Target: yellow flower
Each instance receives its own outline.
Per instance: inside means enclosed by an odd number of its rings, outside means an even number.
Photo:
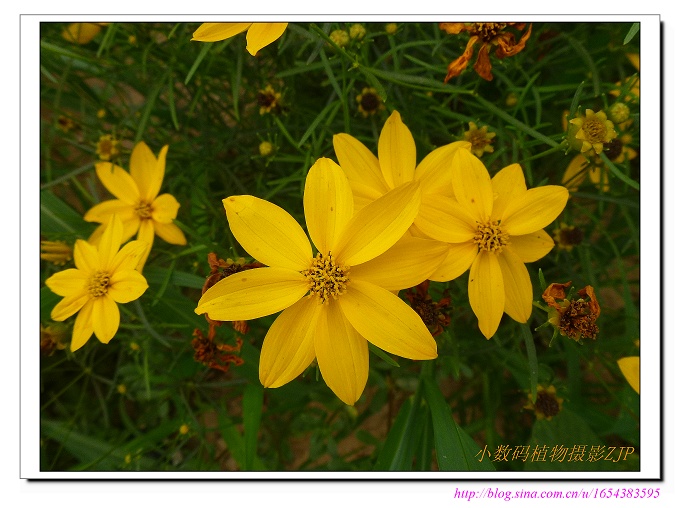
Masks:
[[[105,161],[109,161],[119,155],[120,151],[120,140],[115,139],[112,135],[108,134],[100,137],[97,145],[96,152],[100,160]]]
[[[494,151],[494,149],[491,145],[493,138],[497,135],[493,132],[487,132],[489,126],[485,126],[480,129],[474,122],[469,122],[469,130],[464,132],[464,139],[472,144],[471,151],[478,157],[482,157],[484,153],[490,153]]]
[[[83,45],[88,43],[94,39],[100,32],[103,26],[107,25],[109,23],[72,23],[62,31],[62,37],[67,41]]]
[[[56,273],[44,282],[55,294],[65,297],[52,309],[51,318],[55,321],[62,321],[78,313],[74,326],[71,343],[71,350],[76,351],[86,343],[93,333],[103,343],[108,343],[115,335],[119,327],[120,315],[117,303],[127,303],[140,297],[148,287],[146,279],[134,268],[147,247],[144,242],[138,241],[129,242],[121,248],[123,240],[123,223],[114,215],[109,221],[103,233],[98,247],[82,240],[77,240],[74,249],[75,268],[69,269]]]
[[[592,150],[598,155],[602,152],[604,144],[609,142],[617,136],[613,122],[607,119],[607,115],[603,110],[596,113],[590,109],[586,109],[586,115],[575,118],[568,122],[573,125],[578,129],[574,135],[575,139],[581,142],[581,146],[580,151],[583,153]]]
[[[364,38],[366,34],[366,29],[362,24],[356,23],[351,26],[349,32],[350,38],[354,40],[360,40]]]
[[[270,155],[274,152],[274,145],[268,141],[262,141],[259,145],[258,149],[261,156],[266,157]]]
[[[587,174],[590,180],[593,184],[604,192],[610,191],[608,170],[601,158],[597,157],[587,158],[582,154],[577,154],[570,162],[566,170],[561,182],[570,192],[574,192],[578,191],[579,186],[583,183]],[[604,145],[604,152],[612,162],[619,164],[637,157],[638,152],[629,146],[633,139],[631,135],[627,133],[623,134]]]
[[[350,35],[346,30],[338,29],[331,32],[329,36],[332,41],[338,46],[342,48],[346,46],[350,43]]]
[[[397,31],[399,26],[395,23],[389,23],[385,25],[385,32],[389,35],[394,35]]]
[[[40,258],[47,261],[51,262],[56,265],[64,265],[73,258],[73,250],[71,246],[61,241],[41,241],[41,251]]]
[[[640,356],[623,357],[617,361],[618,366],[631,387],[640,395]]]
[[[373,115],[379,111],[384,110],[385,107],[375,88],[369,87],[365,87],[360,94],[356,96],[356,100],[359,112],[366,118]]]
[[[432,213],[436,214],[439,196],[453,196],[451,181],[451,156],[462,147],[466,152],[470,147],[470,143],[463,141],[454,142],[434,150],[416,165],[416,151],[415,142],[408,128],[402,121],[398,112],[394,111],[384,124],[378,143],[378,157],[372,154],[368,148],[355,138],[345,133],[338,134],[333,137],[333,144],[338,161],[349,181],[354,197],[354,205],[357,210],[374,201],[396,187],[406,182],[418,182],[423,196],[420,209],[409,232],[411,237],[416,237],[431,254],[419,267],[423,271],[429,271],[425,278],[433,274],[442,261],[439,253],[443,251],[445,256],[444,263],[451,257],[457,257],[457,251],[442,242],[430,240],[433,236],[425,233],[433,228],[441,228],[441,224],[435,224],[431,222]],[[429,241],[422,237],[430,237]]]
[[[416,225],[428,236],[450,244],[449,256],[429,279],[439,281],[453,280],[470,268],[468,290],[470,303],[479,323],[479,328],[488,340],[494,335],[504,312],[520,323],[528,322],[532,308],[532,286],[525,263],[536,261],[546,255],[554,245],[552,238],[543,230],[563,211],[569,195],[566,188],[559,186],[545,186],[528,190],[521,167],[517,163],[505,167],[491,179],[487,170],[481,161],[467,150],[457,150],[453,155],[453,188],[455,199],[442,197],[426,205],[424,200],[420,213],[426,219]]]
[[[261,49],[279,39],[283,34],[289,23],[203,23],[193,34],[192,40],[204,42],[214,42],[224,40],[232,37],[247,30],[246,38],[247,42],[246,50],[254,57]]]
[[[181,230],[173,223],[180,205],[171,194],[158,195],[164,178],[166,158],[168,146],[162,148],[157,159],[149,148],[143,141],[135,146],[131,155],[129,173],[113,163],[103,162],[95,164],[96,173],[103,184],[117,199],[108,200],[96,205],[85,214],[84,219],[90,222],[97,222],[101,224],[93,233],[88,241],[97,245],[105,227],[104,225],[114,213],[122,220],[124,229],[122,242],[137,234],[137,239],[146,242],[147,250],[139,260],[138,268],[141,272],[152,246],[155,234],[171,244],[186,245],[186,239]]]
[[[526,42],[531,35],[532,25],[530,24],[528,29],[516,43],[514,34],[505,30],[511,27],[521,32],[527,23],[510,22],[506,23],[468,23],[454,22],[439,24],[440,29],[450,34],[458,34],[464,31],[471,35],[464,52],[461,56],[449,64],[447,76],[444,81],[448,82],[451,78],[459,75],[467,66],[473,55],[475,45],[481,41],[481,45],[474,68],[479,76],[488,81],[493,79],[491,71],[491,62],[489,57],[490,47],[496,47],[495,55],[500,59],[515,55],[524,49]]]
[[[220,321],[250,320],[284,310],[276,319],[265,337],[260,358],[259,377],[265,387],[274,388],[286,384],[302,373],[316,359],[324,381],[345,404],[353,405],[361,396],[368,377],[368,341],[389,353],[416,360],[434,359],[437,355],[436,343],[418,315],[392,292],[417,284],[426,278],[417,268],[432,254],[420,248],[420,242],[403,241],[395,245],[412,223],[420,203],[420,193],[417,183],[405,183],[355,213],[351,188],[340,167],[329,159],[321,158],[310,169],[306,181],[303,200],[307,229],[317,251],[314,257],[310,242],[300,225],[284,210],[273,204],[252,196],[232,196],[223,200],[232,233],[248,254],[266,266],[234,274],[218,282],[202,295],[195,312]]]

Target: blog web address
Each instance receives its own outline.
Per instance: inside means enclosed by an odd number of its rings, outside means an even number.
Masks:
[[[496,499],[506,501],[517,499],[605,499],[613,498],[644,499],[657,499],[660,495],[660,488],[633,488],[629,487],[615,488],[608,488],[594,487],[590,489],[564,489],[560,490],[552,489],[506,489],[495,487],[488,487],[480,489],[460,489],[456,486],[453,497],[457,499],[470,501],[474,499]]]

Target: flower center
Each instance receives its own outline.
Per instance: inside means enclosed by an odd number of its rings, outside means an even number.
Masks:
[[[502,32],[506,28],[506,23],[472,23],[472,28],[470,31],[473,35],[477,35],[485,42],[491,42],[493,38]]]
[[[153,209],[150,203],[145,202],[141,201],[135,206],[135,213],[142,219],[150,219],[152,215]]]
[[[379,105],[379,99],[375,94],[371,93],[367,93],[362,95],[361,101],[361,105],[364,110],[368,112],[373,111],[377,109]]]
[[[605,124],[601,120],[597,119],[587,119],[583,124],[582,128],[584,132],[585,136],[585,140],[591,143],[600,143],[606,140],[607,129]]]
[[[309,281],[310,296],[317,295],[320,299],[322,303],[327,303],[330,297],[335,299],[346,291],[349,280],[348,276],[349,268],[340,266],[336,263],[331,254],[325,255],[318,253],[313,260],[309,269],[301,272]]]
[[[94,297],[98,297],[107,294],[110,283],[110,273],[103,271],[97,271],[92,275],[87,284],[87,288],[90,294]]]
[[[559,402],[555,398],[548,393],[541,392],[537,394],[537,399],[535,405],[537,409],[547,417],[552,417],[557,415],[560,411]]]
[[[503,231],[500,225],[500,221],[490,221],[490,220],[484,223],[477,223],[477,232],[472,240],[478,245],[480,249],[499,254],[502,252],[502,248],[509,243],[509,235]]]

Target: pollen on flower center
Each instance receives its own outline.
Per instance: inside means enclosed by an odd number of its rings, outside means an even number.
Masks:
[[[585,134],[585,139],[591,143],[596,142],[604,142],[607,133],[607,129],[605,124],[599,119],[593,118],[595,119],[586,120],[583,125],[582,128]]]
[[[151,204],[143,201],[142,201],[136,205],[134,210],[137,215],[142,219],[148,219],[152,217],[153,208]]]
[[[350,270],[346,267],[342,267],[337,264],[329,252],[326,256],[319,253],[312,261],[309,269],[301,272],[309,281],[310,296],[317,295],[320,299],[322,303],[327,303],[330,297],[335,299],[346,291],[347,285],[349,282],[348,274]]]
[[[97,297],[105,295],[108,291],[110,284],[110,273],[101,270],[94,273],[89,280],[87,284],[87,288],[89,292],[93,297]]]
[[[509,243],[509,235],[503,231],[500,225],[500,221],[490,221],[490,220],[484,223],[477,222],[477,232],[472,240],[478,245],[480,249],[499,254],[502,252],[502,248]]]

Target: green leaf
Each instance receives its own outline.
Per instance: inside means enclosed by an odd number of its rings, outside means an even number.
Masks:
[[[254,459],[256,458],[258,441],[258,434],[261,421],[263,404],[263,390],[262,386],[253,384],[247,384],[243,397],[243,419],[244,431],[245,453],[245,470],[253,470]]]
[[[63,235],[79,237],[88,237],[96,225],[84,221],[81,215],[55,195],[49,191],[43,191],[40,195],[40,230],[42,234]]]
[[[535,344],[534,343],[534,339],[528,324],[522,324],[520,326],[525,343],[527,352],[529,371],[530,385],[531,397],[532,401],[536,401],[538,378],[538,363]]]
[[[386,353],[380,349],[369,342],[368,345],[369,351],[373,353],[387,363],[388,365],[399,368],[400,367],[399,363],[392,358]]]
[[[177,286],[197,289],[201,289],[205,282],[205,278],[203,277],[186,272],[175,270],[170,270],[164,267],[152,266],[145,266],[143,274],[150,284],[162,284],[169,277],[169,283]]]
[[[337,113],[342,103],[336,101],[332,101],[320,112],[312,122],[309,127],[305,132],[300,140],[296,146],[301,147],[308,138],[316,129],[319,124],[324,118],[328,117],[329,119],[327,123],[330,123]]]
[[[440,471],[491,471],[495,470],[488,456],[484,454],[477,444],[454,420],[450,409],[439,389],[431,379],[424,379],[424,395],[430,409],[434,433],[434,441],[438,464]],[[482,453],[481,462],[477,457]]]
[[[623,44],[624,45],[628,44],[638,32],[640,28],[640,23],[633,23],[627,34],[624,39]]]
[[[198,56],[194,62],[187,75],[183,84],[187,85],[191,79],[198,68],[200,64],[210,50],[213,43],[202,43],[202,46]]]
[[[40,289],[40,321],[44,323],[51,320],[50,315],[52,310],[61,299],[62,297],[52,292],[48,287],[45,286]]]

